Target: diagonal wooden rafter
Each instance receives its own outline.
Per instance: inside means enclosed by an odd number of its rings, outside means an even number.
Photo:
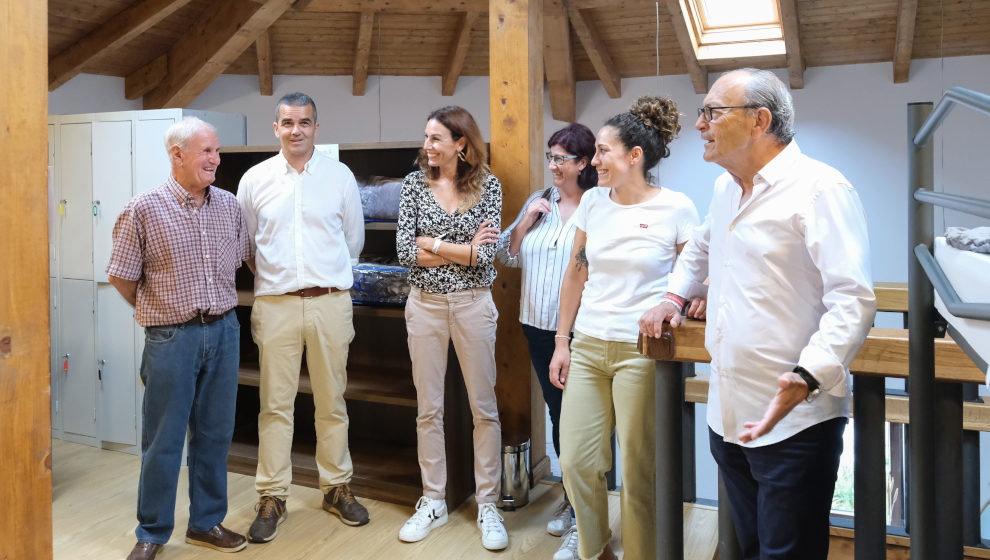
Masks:
[[[134,38],[187,4],[191,0],[143,0],[123,10],[82,39],[49,60],[48,81],[49,92],[56,89],[80,73],[84,66],[103,52],[123,46]]]
[[[779,0],[779,4],[789,77],[790,89],[802,89],[804,85],[803,72],[805,68],[800,42],[800,27],[796,0]]]
[[[601,37],[587,13],[572,6],[568,6],[568,13],[571,23],[607,93],[612,98],[621,98],[621,79]]]
[[[912,56],[914,34],[917,16],[918,0],[900,0],[898,11],[897,27],[893,59],[893,83],[906,83],[909,79],[910,64]]]
[[[365,92],[372,39],[375,14],[375,11],[362,11],[359,16],[359,30],[357,42],[355,50],[355,56],[352,74],[352,94],[356,96],[363,96]]]
[[[196,24],[168,51],[168,74],[157,87],[144,96],[144,108],[185,107],[190,103],[239,56],[293,4],[293,0],[267,0],[263,3],[245,2],[241,0],[220,0],[213,5],[207,16]]]
[[[696,93],[703,94],[707,92],[708,86],[708,71],[699,63],[697,42],[689,27],[686,9],[683,4],[684,0],[665,0],[667,9],[670,14],[672,23],[683,58]]]
[[[265,96],[269,96],[273,95],[273,67],[271,55],[270,33],[270,29],[267,29],[257,36],[255,44],[258,68],[259,86],[260,95]]]
[[[576,89],[570,33],[566,0],[544,0],[544,28],[543,43],[544,65],[547,79],[552,117],[558,121],[571,122],[576,121]]]
[[[125,77],[125,99],[132,100],[140,98],[160,84],[167,77],[168,69],[167,54],[163,54],[158,57],[148,64],[129,75]]]
[[[458,21],[456,34],[452,41],[449,51],[449,59],[442,77],[442,95],[447,96],[453,95],[470,45],[471,31],[482,12],[470,11],[461,14]]]

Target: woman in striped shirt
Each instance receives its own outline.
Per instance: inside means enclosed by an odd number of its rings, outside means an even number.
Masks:
[[[562,278],[570,257],[575,231],[571,218],[585,191],[597,185],[598,175],[591,162],[595,152],[595,136],[588,127],[575,123],[553,133],[548,142],[547,162],[553,177],[553,186],[536,191],[530,196],[516,220],[500,236],[496,255],[506,266],[523,268],[520,318],[524,334],[528,340],[531,358],[550,414],[554,449],[559,458],[560,451],[558,426],[561,407],[562,390],[552,385],[549,379],[549,364],[554,351],[554,337],[557,327],[559,297]],[[564,535],[572,525],[572,512],[565,492],[564,499],[547,525],[547,531],[556,536]]]

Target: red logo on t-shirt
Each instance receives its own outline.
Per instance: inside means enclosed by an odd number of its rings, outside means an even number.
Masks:
[[[648,225],[643,223],[642,223],[638,225],[640,226],[638,227],[643,228],[648,228]]]

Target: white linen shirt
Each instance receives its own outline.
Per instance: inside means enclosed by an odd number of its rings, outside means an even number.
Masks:
[[[849,416],[851,383],[848,367],[869,332],[877,307],[872,285],[866,217],[857,193],[840,172],[803,154],[793,141],[755,175],[752,196],[740,207],[742,191],[728,172],[717,178],[709,214],[681,253],[670,279],[668,291],[688,298],[703,294],[701,283],[710,274],[705,345],[712,358],[707,417],[710,428],[729,442],[752,448],[776,443],[827,419]],[[798,365],[809,371],[821,385],[822,393],[813,403],[801,402],[766,435],[746,444],[738,442],[746,421],[760,421],[776,392],[778,377]]]
[[[353,285],[352,265],[356,263],[364,243],[364,221],[358,188],[353,173],[342,163],[316,150],[301,173],[297,172],[280,153],[254,166],[242,176],[236,195],[243,209],[255,258],[255,296],[276,295],[312,287],[348,289]]]
[[[558,322],[560,291],[563,276],[571,256],[575,231],[574,212],[567,222],[563,222],[559,209],[560,194],[556,187],[550,186],[551,212],[540,219],[532,230],[525,234],[518,253],[514,255],[509,254],[512,232],[523,217],[530,203],[542,196],[544,189],[534,192],[523,206],[517,218],[500,236],[497,247],[496,256],[506,266],[522,269],[520,312],[520,322],[538,329],[556,331]]]

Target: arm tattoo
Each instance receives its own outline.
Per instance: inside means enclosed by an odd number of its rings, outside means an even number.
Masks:
[[[583,245],[574,256],[575,264],[576,269],[579,271],[583,268],[588,268],[588,261],[586,255],[586,249]]]

